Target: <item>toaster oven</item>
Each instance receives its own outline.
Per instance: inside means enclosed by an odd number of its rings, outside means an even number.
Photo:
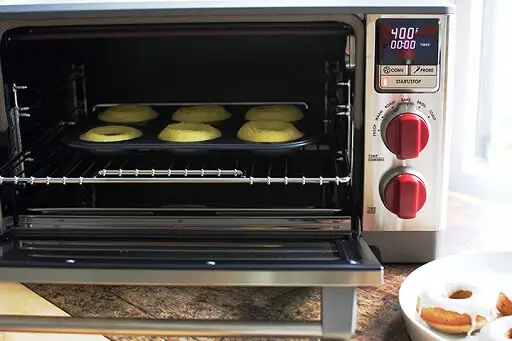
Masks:
[[[3,158],[0,170],[1,217],[0,280],[28,283],[57,283],[216,286],[297,286],[322,288],[322,320],[317,322],[280,322],[128,320],[1,316],[0,329],[16,331],[186,336],[305,336],[347,340],[355,329],[356,287],[382,284],[384,271],[380,261],[411,262],[435,259],[444,224],[447,179],[450,54],[453,8],[449,1],[257,1],[133,1],[29,0],[1,2],[0,8],[1,36],[0,53],[2,94],[0,100]],[[203,142],[161,142],[155,137],[178,109],[197,105],[222,106],[233,117],[217,126],[223,137]],[[261,106],[293,106],[303,112],[303,119],[292,124],[302,133],[299,139],[282,142],[245,142],[236,136],[248,109]],[[86,142],[79,136],[97,124],[98,113],[123,103],[148,106],[160,115],[152,124],[138,125],[143,137],[121,142]]]

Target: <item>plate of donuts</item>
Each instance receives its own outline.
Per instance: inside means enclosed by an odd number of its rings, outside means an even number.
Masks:
[[[512,340],[512,251],[496,251],[492,252],[465,253],[439,259],[422,266],[411,273],[402,283],[399,293],[399,300],[404,318],[407,331],[413,341],[430,341],[434,340],[445,341],[459,340],[464,341],[499,341]]]

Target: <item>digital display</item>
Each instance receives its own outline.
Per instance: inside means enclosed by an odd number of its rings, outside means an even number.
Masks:
[[[380,65],[437,65],[439,57],[439,19],[379,19],[376,24],[377,36],[377,52]]]

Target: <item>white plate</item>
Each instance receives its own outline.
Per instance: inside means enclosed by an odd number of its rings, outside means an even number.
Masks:
[[[418,316],[415,309],[418,295],[423,287],[429,282],[434,280],[439,283],[455,279],[464,279],[469,278],[486,280],[490,282],[505,287],[508,285],[512,290],[512,251],[498,251],[492,252],[466,253],[439,259],[422,266],[414,271],[405,279],[400,288],[399,295],[399,300],[408,333],[413,341],[463,341],[473,341],[478,340],[478,336],[453,336],[436,332],[426,325]]]

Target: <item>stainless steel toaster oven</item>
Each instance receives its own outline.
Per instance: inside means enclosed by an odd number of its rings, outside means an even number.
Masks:
[[[449,1],[366,0],[272,1],[207,0],[203,1],[55,0],[5,1],[0,4],[0,60],[1,70],[0,123],[2,155],[0,170],[1,225],[0,246],[0,280],[28,283],[62,283],[215,286],[303,286],[322,287],[322,320],[318,322],[286,322],[123,320],[1,316],[0,330],[180,336],[301,336],[346,339],[355,331],[356,287],[382,284],[383,262],[411,262],[435,259],[444,224],[448,158],[447,135],[449,116],[453,7]],[[179,130],[183,140],[162,140],[159,133],[179,119],[173,114],[184,108],[219,108],[230,117],[221,121],[192,121],[192,131],[199,125],[217,133],[213,138],[190,139],[194,132]],[[100,114],[119,107],[144,109],[156,114],[151,121],[101,120]],[[255,108],[272,109],[258,129],[253,140],[241,137],[239,128],[257,120],[246,113]],[[85,132],[108,124],[100,139],[84,139]],[[301,113],[297,120],[284,118],[276,107]],[[125,131],[136,131],[137,136],[124,137]],[[292,130],[293,138],[282,138]]]

